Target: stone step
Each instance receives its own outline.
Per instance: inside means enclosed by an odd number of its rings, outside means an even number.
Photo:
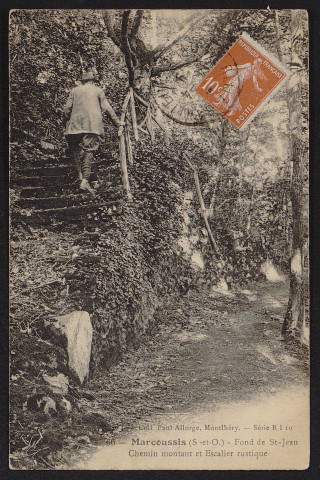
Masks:
[[[19,168],[23,167],[24,168],[44,167],[48,167],[57,165],[61,164],[70,166],[72,163],[70,159],[66,157],[58,157],[54,156],[38,157],[36,156],[29,159],[30,158],[22,158],[21,161],[19,160],[12,159],[13,162],[19,165]]]
[[[26,168],[22,168],[19,173],[21,177],[36,177],[59,176],[65,176],[74,172],[74,168],[70,165],[62,164],[56,164],[58,165],[51,166],[47,165],[43,166],[34,166]]]
[[[24,158],[24,163],[25,167],[37,167],[54,166],[59,164],[72,165],[72,162],[69,156],[63,155],[58,156],[56,155],[46,155],[40,156],[36,154],[33,156],[31,156],[25,159]]]
[[[44,199],[50,197],[57,197],[73,195],[84,194],[85,193],[79,190],[79,182],[75,182],[74,184],[70,185],[65,185],[58,188],[54,185],[47,186],[45,188],[41,186],[33,187],[26,187],[21,190],[20,195],[20,199]],[[97,194],[105,198],[113,198],[117,199],[122,196],[124,190],[122,185],[103,185],[97,189]]]
[[[35,209],[33,214],[50,214],[54,215],[59,213],[70,212],[68,213],[75,212],[79,212],[80,214],[84,211],[88,212],[94,210],[104,207],[111,208],[115,206],[122,205],[124,201],[118,200],[119,201],[106,202],[108,201],[96,203],[92,201],[91,203],[87,203],[80,205],[76,205],[64,207],[57,208],[41,209]]]
[[[13,187],[15,185],[23,187],[25,186],[34,187],[40,187],[38,186],[46,187],[48,186],[61,187],[72,184],[72,183],[76,182],[76,175],[71,174],[64,177],[58,176],[47,176],[42,178],[30,176],[22,176],[11,178],[10,183]]]
[[[47,210],[53,208],[59,208],[71,206],[80,204],[82,202],[87,201],[87,195],[81,192],[77,195],[65,195],[50,197],[31,198],[27,198],[21,199],[17,201],[17,206],[22,208],[33,209],[40,209]]]
[[[61,156],[48,155],[41,157],[36,156],[31,158],[22,158],[19,163],[20,167],[25,168],[40,168],[44,167],[67,166],[73,168],[73,162],[71,158],[67,156]],[[94,165],[98,170],[101,168],[115,169],[119,169],[118,162],[111,161],[113,162],[108,161],[104,158],[95,158]]]
[[[111,216],[115,215],[119,215],[122,213],[123,201],[114,201],[112,202],[89,203],[81,205],[64,207],[60,208],[40,209],[33,210],[33,212],[20,212],[19,216],[32,226],[40,226],[42,225],[46,227],[55,226],[59,222],[60,226],[68,229],[68,225],[75,224],[82,225],[84,226],[90,223],[98,227],[102,220],[104,221]]]
[[[66,175],[62,176],[57,175],[47,176],[35,176],[21,175],[14,177],[12,176],[10,179],[10,183],[11,187],[16,186],[30,188],[40,188],[51,189],[55,190],[58,186],[60,189],[67,188],[74,183],[75,185],[79,184],[76,173],[72,168]],[[121,177],[120,172],[112,175],[107,172],[99,172],[98,176],[93,172],[92,180],[100,179],[100,184],[104,178],[108,181],[106,183],[112,187],[117,187],[121,185]]]
[[[59,197],[62,195],[67,195],[81,193],[83,192],[79,192],[79,182],[75,182],[74,184],[57,186],[53,184],[45,186],[28,186],[22,187],[22,190],[20,192],[20,199],[25,199],[53,197]]]
[[[47,192],[48,196],[51,196],[50,192],[46,189],[40,186],[37,186],[33,187],[26,187],[21,190],[20,194],[20,198],[23,199],[39,197],[43,197],[47,195],[46,194]]]

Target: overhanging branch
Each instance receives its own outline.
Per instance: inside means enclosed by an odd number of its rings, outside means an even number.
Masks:
[[[106,27],[109,35],[113,42],[121,49],[121,43],[114,30],[113,25],[113,24],[110,13],[109,11],[105,11],[103,16]]]
[[[138,94],[134,91],[134,95],[138,100],[140,103],[146,107],[150,106],[149,105],[149,103],[145,100]]]
[[[128,32],[129,18],[131,10],[126,10],[123,12],[121,29],[122,49],[125,56],[126,64],[128,69],[129,77],[129,85],[133,87],[134,81],[134,74],[132,58],[128,37]]]
[[[179,119],[173,116],[168,113],[160,106],[156,100],[155,101],[155,102],[157,106],[164,115],[171,120],[181,125],[186,126],[204,126],[209,124],[209,122],[204,120],[205,121],[191,122],[186,122]]]
[[[129,36],[130,41],[137,35],[141,22],[143,15],[144,10],[137,10]]]
[[[160,74],[161,73],[168,71],[173,71],[192,64],[193,63],[200,61],[207,53],[207,52],[208,51],[204,52],[200,55],[190,57],[183,61],[172,64],[154,67],[152,71],[153,75],[156,76]]]
[[[154,59],[157,60],[165,53],[177,43],[190,29],[205,17],[207,17],[207,14],[204,14],[200,15],[195,18],[193,16],[181,30],[163,46],[159,46],[154,49]]]

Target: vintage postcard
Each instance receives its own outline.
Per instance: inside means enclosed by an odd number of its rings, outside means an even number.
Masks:
[[[270,10],[260,10],[113,10],[101,9],[11,10],[9,20],[10,74],[10,469],[19,470],[301,470],[309,468],[309,329],[308,90],[308,16],[305,10]]]

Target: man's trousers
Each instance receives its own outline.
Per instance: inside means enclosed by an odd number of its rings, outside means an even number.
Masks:
[[[66,136],[66,137],[73,162],[76,169],[79,174],[82,173],[82,178],[89,181],[91,173],[91,169],[94,159],[94,153],[99,149],[101,138],[99,135],[92,133],[82,133],[78,134],[71,134]]]

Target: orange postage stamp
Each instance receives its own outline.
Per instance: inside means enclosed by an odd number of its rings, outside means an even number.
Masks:
[[[241,130],[250,122],[263,106],[278,89],[285,79],[290,76],[290,71],[248,35],[244,32],[223,57],[205,77],[196,90],[210,105],[221,113],[236,127]]]

